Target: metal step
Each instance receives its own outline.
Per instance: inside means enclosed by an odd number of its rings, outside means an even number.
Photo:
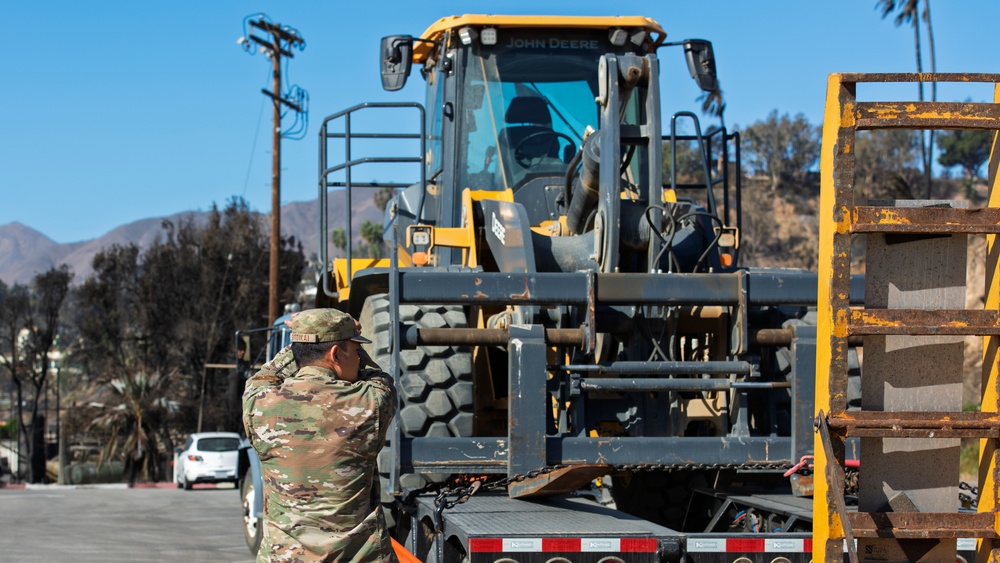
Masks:
[[[851,232],[856,233],[929,234],[961,234],[1000,233],[1000,208],[973,208],[969,209],[946,207],[898,207],[856,206],[851,209]]]
[[[995,310],[967,309],[950,310],[946,309],[929,310],[907,309],[869,309],[853,307],[849,309],[849,315],[847,319],[848,336],[879,335],[952,335],[995,336],[1000,335],[1000,312]]]
[[[1000,106],[991,103],[949,102],[857,102],[854,108],[855,130],[895,129],[993,129],[1000,118]]]
[[[934,513],[904,512],[853,512],[848,514],[852,536],[856,538],[934,539],[981,538],[999,538],[995,526],[995,513]]]
[[[827,421],[831,431],[838,431],[847,436],[885,438],[1000,438],[1000,413],[976,412],[848,411],[840,415],[829,417]]]

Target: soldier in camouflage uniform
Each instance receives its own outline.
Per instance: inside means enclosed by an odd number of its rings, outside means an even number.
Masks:
[[[360,346],[371,341],[361,336],[358,324],[350,315],[333,309],[313,309],[294,314],[291,321],[292,343],[247,382],[242,403],[246,432],[261,461],[265,502],[264,534],[257,558],[257,562],[366,561],[396,562],[382,512],[376,458],[384,444],[387,428],[397,409],[397,398],[391,377],[381,371]]]

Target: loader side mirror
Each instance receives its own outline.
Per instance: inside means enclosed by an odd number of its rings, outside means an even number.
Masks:
[[[718,84],[714,54],[711,42],[698,39],[690,39],[683,42],[685,55],[689,71],[692,77],[703,91],[710,92],[718,90]]]
[[[383,88],[387,91],[396,91],[402,89],[411,71],[413,36],[388,36],[381,39],[380,60],[382,82]]]

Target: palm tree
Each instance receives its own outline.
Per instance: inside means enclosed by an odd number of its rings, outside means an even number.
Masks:
[[[375,204],[380,211],[384,212],[389,202],[394,196],[396,192],[395,188],[385,186],[387,187],[382,187],[374,193],[373,198]]]
[[[163,440],[160,433],[165,432],[167,419],[171,409],[165,395],[171,379],[158,373],[149,374],[142,371],[110,380],[109,387],[118,404],[106,408],[105,412],[91,422],[91,428],[102,431],[109,435],[109,440],[101,452],[98,464],[118,456],[123,457],[125,473],[129,483],[158,481],[163,477],[159,454],[162,442],[169,450],[169,438]]]
[[[724,113],[726,106],[722,91],[719,87],[714,90],[709,92],[704,92],[699,96],[697,100],[702,102],[701,109],[703,113],[720,118],[721,127],[725,128]]]
[[[346,247],[346,241],[347,243],[345,232],[343,228],[334,228],[331,232],[330,241],[333,246],[343,251]]]
[[[912,25],[914,30],[915,54],[918,74],[923,72],[921,43],[920,38],[920,20],[923,19],[927,25],[931,67],[931,73],[936,72],[936,65],[933,35],[930,15],[929,0],[924,0],[924,7],[922,17],[918,15],[920,0],[876,0],[876,9],[881,11],[883,20],[893,13],[897,14],[894,22],[897,27],[906,24]],[[929,132],[929,139],[924,131],[920,131],[921,143],[921,155],[926,185],[927,198],[931,198],[931,167],[933,159],[934,130]],[[924,102],[924,87],[923,82],[918,82],[919,101]],[[932,83],[932,101],[936,101],[937,95],[936,83]]]
[[[928,43],[931,73],[936,73],[936,64],[934,40],[930,13],[929,0],[924,0],[924,10],[922,16],[927,26]],[[933,160],[932,156],[935,145],[935,131],[930,129],[928,144],[928,160],[926,164],[925,175],[927,175],[928,187],[928,200],[930,197],[930,172],[931,164]],[[932,101],[937,102],[937,83],[932,81],[931,85],[932,97]]]

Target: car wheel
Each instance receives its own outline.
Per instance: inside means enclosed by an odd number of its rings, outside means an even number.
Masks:
[[[186,475],[182,474],[181,478],[182,482],[183,489],[187,491],[188,491],[192,490],[193,484],[187,480]]]
[[[262,523],[256,514],[254,507],[255,487],[251,470],[248,468],[245,473],[242,482],[241,493],[245,539],[248,547],[251,553],[256,555],[259,549],[263,534],[263,530]]]

